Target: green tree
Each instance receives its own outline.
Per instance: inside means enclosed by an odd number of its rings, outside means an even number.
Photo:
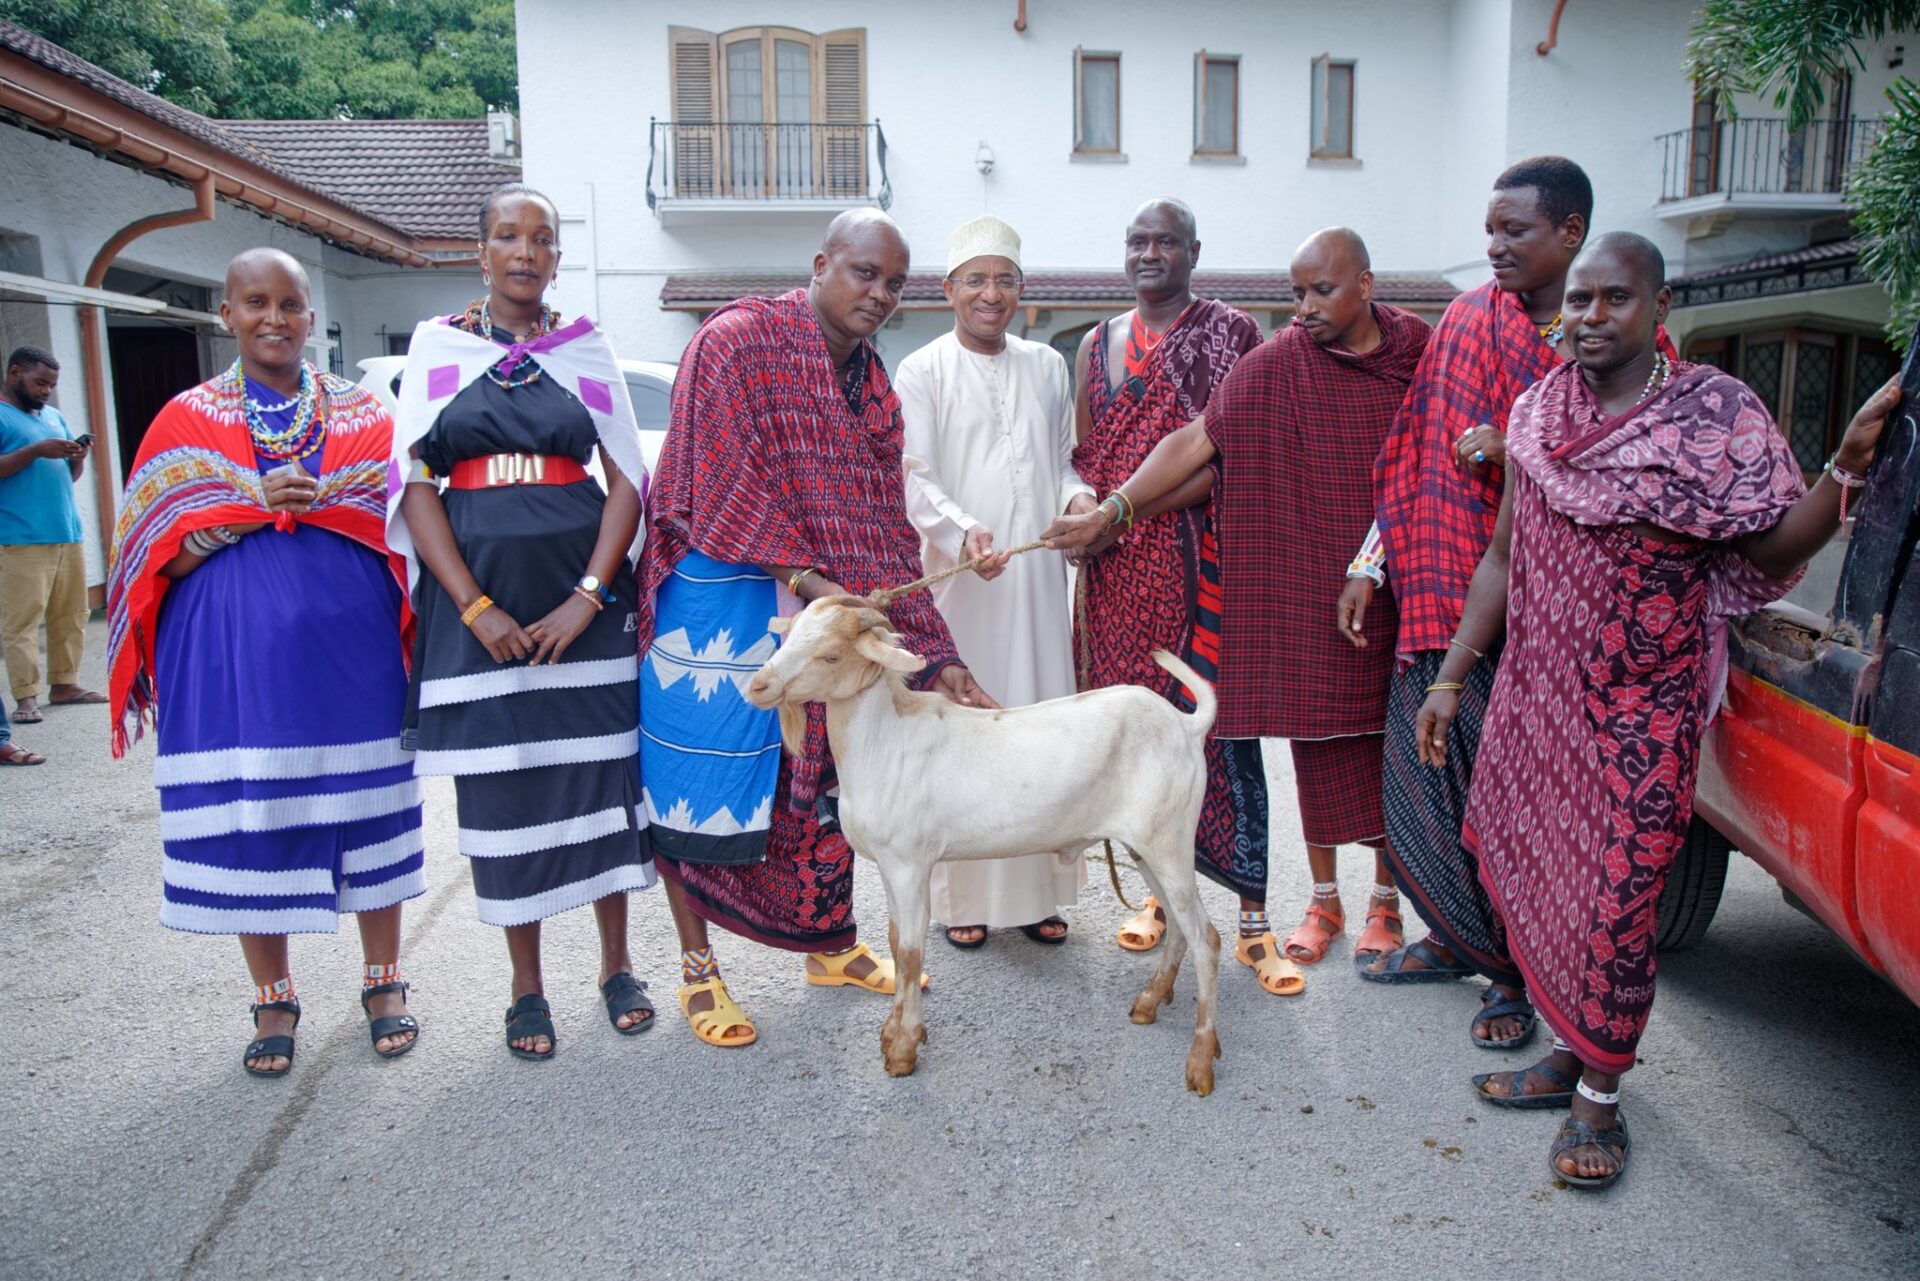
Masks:
[[[1688,41],[1688,72],[1718,99],[1723,115],[1735,114],[1735,94],[1754,93],[1789,113],[1790,128],[1798,128],[1816,116],[1824,104],[1827,87],[1839,72],[1865,67],[1858,42],[1879,40],[1892,31],[1920,32],[1920,0],[1707,0]],[[1877,142],[1849,177],[1847,191],[1864,267],[1888,290],[1892,303],[1888,329],[1890,340],[1905,351],[1920,320],[1920,86],[1903,75],[1890,88]]]
[[[38,33],[132,83],[196,111],[223,118],[456,118],[477,116],[489,108],[518,109],[513,0],[241,0],[0,0],[0,16]]]

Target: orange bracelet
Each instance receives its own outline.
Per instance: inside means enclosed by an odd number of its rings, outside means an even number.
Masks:
[[[483,593],[461,614],[461,622],[470,628],[480,615],[493,606],[494,602]]]

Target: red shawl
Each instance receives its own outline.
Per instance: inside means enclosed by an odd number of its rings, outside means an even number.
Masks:
[[[405,568],[385,547],[384,524],[393,422],[376,397],[358,385],[314,369],[326,431],[317,500],[308,515],[272,514],[265,509],[257,457],[246,421],[242,369],[238,362],[220,376],[177,395],[160,411],[144,437],[124,495],[110,559],[107,595],[113,757],[122,757],[128,745],[130,712],[134,739],[141,736],[154,711],[153,665],[158,609],[171,582],[158,572],[178,554],[187,533],[222,525],[272,521],[278,531],[292,535],[300,523],[334,531],[388,558],[402,592],[402,654],[411,654],[412,614],[405,596]]]
[[[1144,685],[1172,697],[1175,683],[1150,660],[1155,648],[1186,654],[1191,634],[1202,532],[1211,513],[1210,503],[1148,519],[1080,571],[1085,604],[1074,633],[1083,690],[1122,684]],[[1261,344],[1260,330],[1249,316],[1215,300],[1196,301],[1160,339],[1151,364],[1142,377],[1117,376],[1118,388],[1110,390],[1105,356],[1107,325],[1096,328],[1088,366],[1090,429],[1071,456],[1076,473],[1100,494],[1110,493],[1128,479],[1160,440],[1207,410],[1212,395],[1244,353]]]
[[[1373,309],[1383,340],[1364,356],[1319,344],[1294,324],[1242,358],[1215,393],[1206,411],[1207,430],[1218,451],[1220,481],[1214,495],[1224,593],[1217,735],[1229,738],[1275,737],[1315,739],[1382,731],[1396,617],[1391,593],[1379,593],[1368,615],[1369,633],[1379,639],[1362,651],[1339,636],[1332,622],[1350,558],[1374,518],[1373,466],[1429,338],[1429,326],[1413,314],[1377,303]]]
[[[919,537],[905,513],[901,408],[877,353],[864,342],[854,358],[865,362],[858,415],[851,408],[804,289],[775,298],[747,297],[712,314],[683,353],[672,396],[671,425],[649,496],[650,532],[641,569],[640,653],[652,643],[654,593],[689,547],[724,563],[813,567],[857,594],[902,584],[921,575]],[[918,680],[924,686],[958,654],[929,594],[920,591],[895,601],[888,613],[905,647],[929,661]],[[792,804],[803,812],[812,810],[828,760],[823,706],[810,706],[805,751],[793,764]]]

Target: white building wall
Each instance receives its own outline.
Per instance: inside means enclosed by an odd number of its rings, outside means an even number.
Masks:
[[[342,324],[350,375],[358,353],[372,355],[373,329],[382,323],[410,325],[433,309],[454,310],[472,296],[472,289],[422,271],[362,283],[347,273],[380,269],[378,264],[330,247],[315,238],[221,200],[212,222],[160,230],[134,241],[113,265],[185,283],[210,287],[216,308],[227,262],[244,249],[263,245],[282,249],[303,263],[312,278],[318,337],[335,322]],[[0,185],[0,231],[37,238],[43,277],[79,283],[97,251],[116,231],[139,217],[193,206],[193,192],[80,148],[14,127],[0,127],[0,169],[9,179]],[[55,404],[78,432],[93,431],[97,445],[88,467],[109,467],[118,482],[119,466],[111,365],[104,369],[107,423],[89,422],[86,406],[83,356],[77,307],[55,304],[45,308],[52,350],[63,365]],[[100,545],[94,483],[89,473],[74,489],[86,533],[88,583],[105,582],[105,557]]]

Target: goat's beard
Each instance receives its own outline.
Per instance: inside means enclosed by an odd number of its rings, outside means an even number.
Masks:
[[[806,705],[782,702],[777,709],[782,742],[787,752],[795,758],[803,754],[807,719]]]

